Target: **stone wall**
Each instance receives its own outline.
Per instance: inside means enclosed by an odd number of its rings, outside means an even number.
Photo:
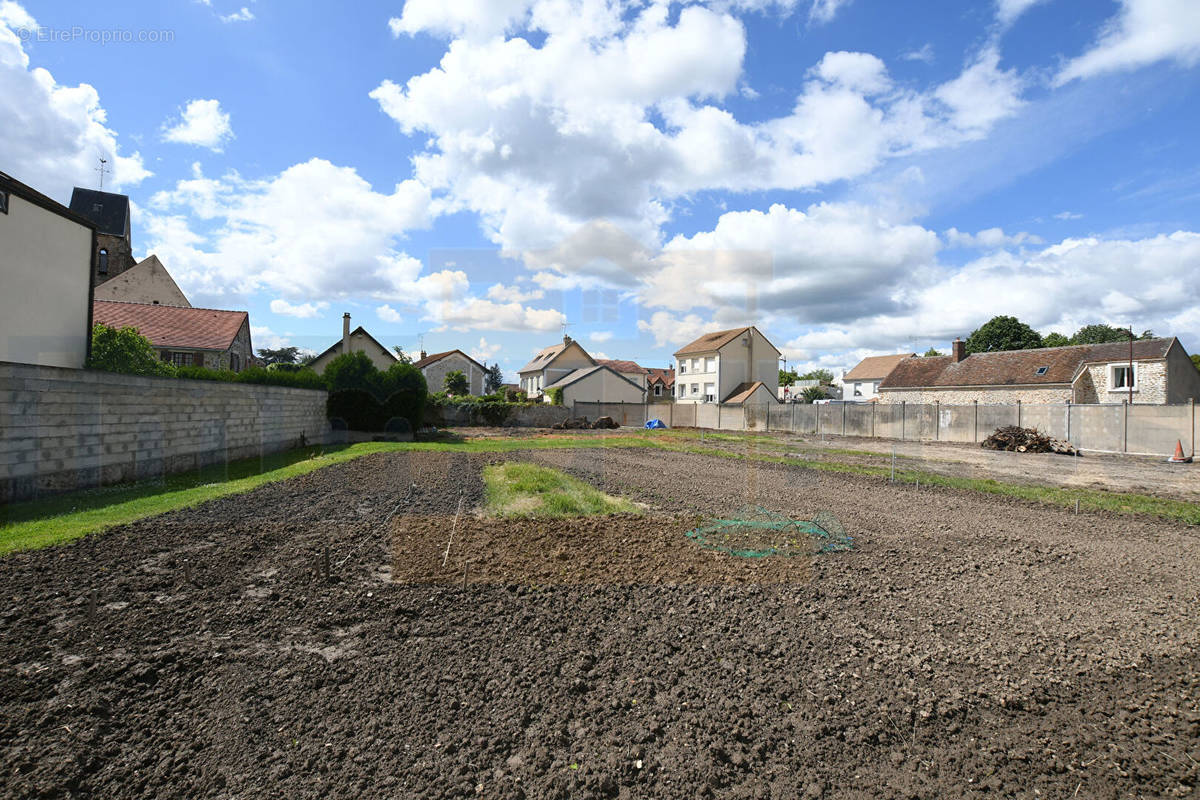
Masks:
[[[566,406],[538,403],[518,407],[511,411],[508,417],[502,424],[506,426],[547,428],[570,417],[572,411]],[[447,427],[476,426],[486,426],[490,424],[478,415],[473,413],[469,407],[454,404],[444,406],[441,410],[443,425]]]
[[[43,493],[155,477],[237,459],[261,456],[298,446],[302,438],[309,444],[328,442],[331,432],[325,416],[326,392],[272,386],[129,376],[111,373],[0,363],[0,502],[31,498]]]
[[[1013,388],[960,389],[898,390],[880,390],[879,402],[887,404],[897,404],[904,402],[911,404],[954,404],[969,405],[976,401],[982,405],[1005,405],[1019,402],[1028,404],[1043,403],[1063,403],[1072,402],[1072,391],[1068,388],[1011,387]]]
[[[1135,366],[1137,385],[1133,393],[1133,403],[1138,404],[1163,404],[1167,402],[1167,366],[1165,361],[1136,361]],[[1128,399],[1128,390],[1111,391],[1111,377],[1109,367],[1111,363],[1124,364],[1128,362],[1107,362],[1086,365],[1085,375],[1081,375],[1078,384],[1091,386],[1090,392],[1079,391],[1077,402],[1098,402],[1103,403],[1122,402]]]

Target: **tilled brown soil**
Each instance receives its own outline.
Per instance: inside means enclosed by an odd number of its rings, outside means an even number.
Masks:
[[[891,486],[884,481],[655,451],[590,450],[527,453],[648,505],[647,516],[508,525],[463,515],[444,568],[439,565],[458,504],[479,505],[481,457],[377,455],[59,548],[0,560],[0,797],[764,797],[1188,797],[1200,776],[1200,664],[1196,657],[1200,587],[1196,529],[1130,517],[1073,514],[969,493]],[[693,516],[731,510],[749,502],[800,517],[833,510],[856,540],[855,551],[753,565],[679,541]]]

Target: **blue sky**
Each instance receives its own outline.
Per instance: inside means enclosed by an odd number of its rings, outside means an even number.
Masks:
[[[1015,314],[1045,333],[1099,321],[1179,336],[1190,350],[1200,344],[1200,11],[1194,0],[999,0],[906,4],[873,0],[731,0],[677,3],[582,0],[414,0],[346,6],[267,0],[78,3],[0,0],[0,128],[10,132],[0,169],[66,203],[73,185],[95,186],[97,158],[110,159],[108,185],[133,199],[135,253],[157,253],[196,305],[250,310],[256,345],[323,349],[338,337],[343,310],[388,345],[465,350],[510,372],[566,329],[596,355],[665,366],[676,347],[710,329],[757,323],[794,364],[846,369],[864,355],[946,345],[996,314]]]

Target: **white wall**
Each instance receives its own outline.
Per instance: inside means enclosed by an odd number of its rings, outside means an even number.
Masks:
[[[631,384],[620,376],[608,370],[600,369],[564,388],[563,393],[563,404],[569,406],[577,402],[613,402],[642,403],[645,395],[641,388]]]
[[[0,214],[0,342],[0,361],[72,368],[84,367],[89,337],[92,229],[10,194],[8,214]]]
[[[721,365],[720,355],[715,351],[706,354],[678,357],[675,362],[676,378],[676,401],[681,402],[706,402],[706,387],[711,384],[715,402],[722,399],[719,393]],[[693,386],[697,388],[697,393],[692,391]]]

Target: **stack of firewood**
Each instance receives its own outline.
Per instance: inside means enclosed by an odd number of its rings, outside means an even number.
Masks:
[[[1035,428],[1024,428],[1016,426],[1006,426],[997,429],[982,442],[982,447],[995,450],[1038,453],[1053,453],[1069,455],[1077,455],[1076,449],[1069,443],[1042,434]]]

